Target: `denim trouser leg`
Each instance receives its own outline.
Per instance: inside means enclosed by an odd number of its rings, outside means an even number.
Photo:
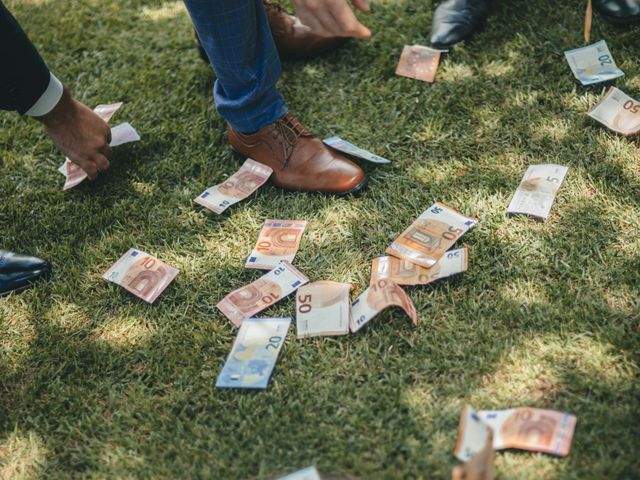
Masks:
[[[212,64],[217,77],[214,87],[214,98],[218,112],[236,130],[243,133],[251,133],[268,124],[272,123],[286,113],[287,109],[283,99],[275,87],[281,71],[280,60],[273,40],[262,0],[184,0],[201,42]]]

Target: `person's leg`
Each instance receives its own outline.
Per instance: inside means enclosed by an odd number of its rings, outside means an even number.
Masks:
[[[273,171],[271,179],[275,185],[286,189],[330,193],[339,195],[359,192],[366,184],[366,176],[361,168],[340,154],[332,150],[312,134],[288,111],[283,99],[276,89],[276,83],[280,74],[280,62],[270,30],[262,0],[185,0],[188,9],[200,39],[217,77],[214,89],[214,97],[218,112],[227,120],[229,141],[236,151],[270,167]]]
[[[282,117],[287,111],[285,103],[275,86],[281,71],[280,60],[270,31],[262,0],[184,0],[186,4],[203,47],[210,60],[217,77],[214,87],[214,97],[217,109],[221,116],[226,119],[233,129],[243,133],[252,133]]]

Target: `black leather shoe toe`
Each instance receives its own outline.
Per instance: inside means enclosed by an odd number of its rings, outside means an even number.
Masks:
[[[31,283],[39,279],[50,275],[51,271],[51,264],[45,260],[34,257],[16,254],[8,251],[0,250],[0,296],[13,292],[17,292],[29,287]]]
[[[615,23],[628,24],[640,22],[640,0],[593,0],[593,5],[596,10],[607,19]]]
[[[444,0],[437,8],[434,15],[432,27],[431,43],[434,48],[445,49],[450,47],[468,38],[475,32],[481,28],[485,21],[488,14],[489,8],[488,0]]]

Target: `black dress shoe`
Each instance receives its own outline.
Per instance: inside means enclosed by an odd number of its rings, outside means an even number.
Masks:
[[[17,292],[28,288],[34,281],[47,276],[51,273],[51,267],[50,263],[44,260],[34,257],[16,254],[8,251],[0,250],[0,296],[6,295],[12,292]]]
[[[436,9],[433,20],[431,41],[433,48],[440,49],[446,49],[468,38],[482,26],[488,14],[489,6],[488,0],[444,0]]]
[[[640,0],[593,0],[593,5],[603,17],[615,23],[624,24],[630,24],[640,21]]]

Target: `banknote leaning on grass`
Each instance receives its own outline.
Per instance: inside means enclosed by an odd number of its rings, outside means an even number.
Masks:
[[[349,294],[351,288],[350,284],[327,281],[316,281],[299,288],[296,294],[296,321],[298,338],[317,336],[331,336],[344,335],[349,332],[349,324],[351,304]]]
[[[600,101],[589,111],[588,115],[601,123],[613,131],[628,137],[634,136],[640,134],[640,103],[615,87],[611,87]]]
[[[364,291],[352,304],[351,311],[350,329],[354,334],[368,323],[379,313],[386,308],[394,306],[402,308],[407,315],[411,318],[413,324],[417,326],[417,313],[414,304],[401,287],[389,280],[380,280]]]
[[[318,470],[313,466],[303,469],[280,478],[277,480],[321,480]]]
[[[151,304],[155,301],[179,273],[177,269],[166,264],[155,257],[137,249],[132,248],[119,259],[102,277],[106,280],[118,284],[136,296]]]
[[[467,246],[463,248],[447,251],[444,256],[440,258],[436,264],[430,268],[426,268],[413,263],[409,261],[390,256],[386,256],[375,258],[372,263],[370,284],[374,284],[383,279],[390,280],[398,285],[406,285],[410,286],[421,285],[426,285],[439,279],[444,278],[467,271],[468,265],[468,251]]]
[[[272,173],[272,169],[251,159],[247,159],[238,171],[221,184],[210,187],[194,200],[198,204],[218,214],[220,214],[230,206],[246,198],[254,192],[267,181]]]
[[[568,168],[564,166],[551,164],[539,164],[529,166],[522,179],[520,184],[515,192],[507,209],[507,213],[513,215],[520,214],[542,219],[547,219],[558,191],[566,175]]]
[[[609,81],[624,75],[624,72],[618,68],[605,41],[602,40],[591,45],[563,52],[575,77],[584,85],[589,85],[601,82]]]
[[[86,173],[77,165],[67,158],[64,163],[57,170],[65,176],[65,183],[62,190],[68,190],[78,185],[88,177]],[[111,139],[110,146],[115,147],[127,143],[139,141],[140,137],[137,132],[130,124],[126,122],[111,128]],[[95,107],[94,112],[106,122],[108,122],[118,109],[122,106],[122,102],[104,105],[99,105]]]
[[[245,264],[245,268],[256,269],[270,270],[276,267],[280,261],[285,260],[292,262],[298,250],[303,233],[307,225],[307,221],[272,220],[268,218],[265,222],[259,236],[258,240]]]
[[[476,220],[465,216],[441,203],[437,202],[430,207],[386,249],[386,253],[427,268],[432,268],[451,246],[465,233],[476,224]]]
[[[441,55],[441,51],[429,47],[418,45],[406,45],[403,49],[399,62],[396,69],[396,75],[412,78],[430,83],[434,82]]]
[[[484,446],[468,460],[464,464],[454,466],[452,473],[452,480],[493,480],[495,476],[495,451],[493,445],[493,431],[489,428],[489,432],[484,441]]]
[[[301,286],[308,283],[309,279],[289,262],[284,259],[278,266],[255,281],[230,293],[218,303],[217,307],[236,327],[240,327],[244,320],[251,317],[293,293]]]
[[[230,354],[216,382],[216,388],[222,388],[266,389],[277,360],[280,351],[283,345],[291,322],[291,318],[251,318],[245,320],[239,329]]]
[[[504,410],[488,411],[476,411],[468,405],[463,408],[460,420],[454,454],[458,459],[465,462],[469,460],[484,448],[487,437],[493,433],[493,449],[498,450],[511,448],[545,453],[560,456],[565,456],[569,453],[576,423],[576,416],[567,413],[543,409],[524,407]]]
[[[331,136],[323,140],[324,143],[332,148],[345,154],[365,160],[373,163],[382,164],[388,164],[392,161],[374,154],[366,150],[360,148],[347,141],[344,140],[337,136]]]

